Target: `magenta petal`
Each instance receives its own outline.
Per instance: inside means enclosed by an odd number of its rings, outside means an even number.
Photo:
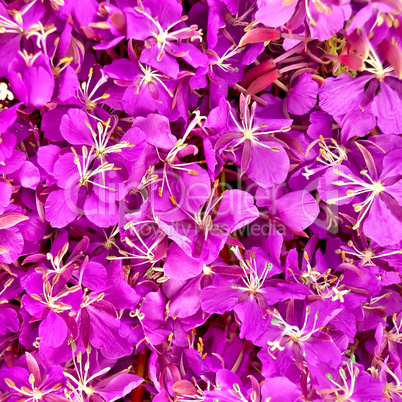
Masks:
[[[291,90],[287,101],[288,103],[288,111],[293,114],[302,115],[308,113],[315,105],[317,101],[318,89],[318,83],[312,79],[311,74],[305,72],[299,79],[295,86]]]
[[[221,202],[219,208],[217,215],[214,220],[214,224],[223,228],[228,234],[241,228],[257,219],[259,215],[258,209],[255,207],[253,197],[247,192],[239,190],[230,190],[224,194]]]
[[[159,62],[157,59],[160,52],[158,45],[154,45],[149,48],[145,48],[141,53],[140,62],[148,65],[172,78],[177,78],[179,71],[179,65],[177,60],[172,56],[164,52],[162,59]]]
[[[279,148],[279,151],[273,151],[258,144],[252,144],[252,155],[250,164],[246,174],[258,184],[263,186],[270,187],[274,184],[279,184],[285,181],[288,174],[290,163],[286,152],[281,146],[273,142],[263,142],[264,145]]]
[[[18,99],[26,105],[28,104],[28,95],[26,86],[20,75],[15,71],[10,71],[9,74],[9,80],[13,91],[15,95],[17,95]]]
[[[288,5],[283,5],[283,0],[273,0],[269,1],[261,0],[257,0],[258,10],[255,15],[256,19],[268,27],[276,28],[281,26],[288,22],[292,16],[298,3],[295,0]]]
[[[48,174],[52,174],[54,169],[54,166],[60,155],[61,148],[55,145],[51,144],[49,145],[43,146],[39,148],[37,156],[38,156],[38,163]]]
[[[164,274],[168,277],[173,279],[182,280],[188,279],[196,276],[202,272],[203,264],[201,261],[192,258],[185,253],[176,243],[172,243],[169,247],[164,265]]]
[[[116,204],[114,200],[110,203],[100,200],[96,194],[92,193],[86,200],[84,206],[84,210],[85,214],[89,220],[97,226],[105,228],[112,226],[118,223],[119,216],[119,212]]]
[[[343,116],[351,110],[357,108],[363,97],[365,84],[370,80],[371,76],[363,76],[356,78],[354,78],[347,74],[343,74],[335,78],[330,77],[325,80],[319,92],[319,97],[320,101],[319,104],[322,110],[333,116]]]
[[[105,66],[104,69],[105,73],[111,78],[118,80],[130,81],[134,81],[136,79],[141,76],[141,72],[139,68],[133,63],[129,60],[125,59],[114,60],[111,64]]]
[[[320,209],[316,202],[315,198],[311,194],[306,191],[295,191],[285,195],[276,201],[276,213],[285,225],[295,232],[299,232],[305,229],[312,224],[318,215]]]
[[[20,184],[24,187],[27,188],[35,189],[38,184],[40,181],[40,176],[38,168],[28,161],[25,161],[23,165],[21,167],[18,172]]]
[[[196,314],[200,307],[200,300],[199,293],[201,289],[200,284],[202,276],[196,277],[188,281],[178,292],[176,296],[171,298],[171,302],[169,306],[168,316],[176,316],[180,318],[186,318]]]
[[[28,100],[29,104],[37,107],[41,107],[46,103],[51,100],[54,88],[54,80],[52,75],[42,67],[33,67],[26,70],[23,75],[24,81],[27,87],[28,96]]]
[[[133,127],[137,127],[141,129],[146,135],[146,139],[149,144],[159,148],[169,150],[173,148],[176,143],[176,139],[171,133],[170,128],[169,121],[166,117],[155,114],[148,114],[147,118],[139,117],[136,118],[133,123]]]
[[[24,240],[19,230],[14,227],[4,229],[0,229],[0,262],[10,264],[14,262],[20,255],[23,249],[24,245]]]
[[[12,192],[12,188],[10,184],[6,181],[0,181],[0,213],[1,215],[4,211],[5,207],[7,207],[10,203],[11,196]]]
[[[102,264],[93,261],[89,261],[85,268],[84,272],[82,276],[82,284],[87,287],[91,290],[104,290],[106,285],[107,277],[107,273],[105,269]]]
[[[144,379],[133,374],[122,373],[118,373],[118,374],[108,379],[101,381],[96,385],[95,394],[99,394],[103,397],[105,401],[112,402],[116,400],[125,396],[142,383]]]
[[[346,143],[350,139],[355,136],[362,137],[366,135],[374,129],[376,125],[376,120],[372,112],[370,106],[366,110],[362,110],[358,108],[349,112],[343,117],[341,127],[342,125],[341,138],[343,143]]]
[[[66,70],[62,75],[60,79],[60,87],[59,96],[60,100],[64,101],[75,96],[77,90],[79,86],[79,82],[76,74],[74,70],[71,66],[67,66]]]
[[[201,292],[201,307],[203,311],[212,314],[223,314],[224,312],[233,310],[237,302],[239,296],[243,291],[235,287],[238,281],[237,279],[234,279],[223,276],[215,279],[213,285],[204,288]]]
[[[46,318],[42,322],[39,327],[39,336],[42,342],[47,345],[55,346],[55,347],[59,346],[63,343],[66,338],[68,334],[68,328],[65,322],[56,312],[50,311]]]
[[[342,29],[346,20],[349,19],[352,10],[349,2],[345,2],[331,5],[331,12],[327,14],[327,13],[318,11],[316,7],[313,2],[309,2],[309,8],[311,15],[315,22],[314,24],[310,23],[310,28],[313,38],[323,41],[331,38],[334,33]]]
[[[0,164],[0,174],[8,174],[13,173],[19,169],[25,161],[26,157],[25,153],[16,149],[13,149],[12,153],[8,159],[6,160],[4,165]]]
[[[120,321],[118,319],[104,311],[94,307],[90,306],[86,308],[89,312],[91,329],[90,343],[101,351],[104,356],[111,359],[116,359],[121,357],[130,355],[132,351],[132,347],[127,340],[122,338],[119,334]]]
[[[46,200],[45,207],[45,212],[46,218],[49,222],[52,227],[61,228],[67,225],[71,222],[77,217],[78,211],[76,206],[73,202],[69,202],[69,201],[65,194],[65,190],[61,189],[53,192],[49,194]]]
[[[68,109],[64,107],[60,106],[59,107],[49,110],[45,112],[42,118],[41,129],[44,133],[44,137],[52,141],[63,141],[63,137],[60,131],[61,120],[63,116],[67,113]]]
[[[377,123],[384,134],[399,134],[402,130],[402,117],[400,111],[402,107],[402,100],[399,93],[391,88],[383,82],[380,85],[381,90],[375,98],[373,102],[373,112],[377,118]]]
[[[296,385],[292,382],[286,377],[272,377],[265,380],[261,390],[263,400],[268,400],[286,402],[294,402],[299,400],[301,396],[301,392]]]
[[[241,161],[241,175],[245,174],[248,169],[250,165],[252,154],[252,148],[251,141],[247,140],[244,143],[242,152]]]
[[[330,138],[332,135],[332,124],[333,118],[325,112],[319,111],[313,111],[310,116],[310,124],[307,130],[307,134],[313,139],[319,139],[321,135],[325,138]]]
[[[402,180],[401,180],[396,183],[390,186],[388,186],[386,187],[386,191],[389,195],[390,193],[394,199],[402,206]]]
[[[60,131],[63,136],[65,140],[74,145],[87,145],[92,146],[94,142],[91,132],[85,122],[89,122],[89,119],[85,112],[80,109],[72,109],[68,111],[67,115],[64,115],[61,121]]]
[[[18,332],[19,326],[19,321],[17,312],[12,308],[8,308],[6,303],[6,305],[4,305],[0,306],[0,320],[2,324],[0,328],[0,333],[1,335],[5,335],[7,331],[8,330],[9,330],[15,333]]]
[[[79,182],[80,176],[77,165],[74,162],[75,156],[71,151],[59,157],[54,166],[54,176],[57,180],[57,184],[62,188],[69,189],[75,186]],[[82,158],[80,158],[81,162],[82,164]]]
[[[378,244],[384,246],[390,246],[399,243],[402,239],[402,225],[399,219],[396,218],[391,212],[385,203],[381,200],[380,196],[375,196],[371,209],[367,218],[363,224],[364,233]]]
[[[169,336],[170,332],[168,329],[164,328],[165,320],[166,300],[160,290],[157,292],[152,292],[148,293],[144,300],[140,311],[144,314],[144,318],[142,320],[145,335],[153,345],[159,345]]]
[[[252,340],[259,336],[265,327],[266,320],[263,318],[261,309],[256,298],[251,295],[249,295],[246,300],[238,304],[234,308],[234,310],[239,319],[241,323],[240,333],[240,337]]]
[[[306,358],[307,365],[318,366],[323,363],[327,363],[330,367],[334,368],[338,368],[341,360],[341,352],[334,342],[329,339],[322,339],[319,337],[311,336],[308,341],[302,343],[301,347],[304,351]]]

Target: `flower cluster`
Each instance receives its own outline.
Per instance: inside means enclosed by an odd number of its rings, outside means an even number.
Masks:
[[[395,0],[14,0],[0,0],[0,402],[111,402],[119,400],[167,402],[229,402],[402,401],[402,3]]]

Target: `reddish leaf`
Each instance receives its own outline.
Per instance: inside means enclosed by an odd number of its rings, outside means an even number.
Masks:
[[[354,50],[364,58],[368,58],[367,57],[369,53],[369,43],[366,37],[364,37],[356,32],[354,32],[348,36],[347,41],[347,42],[353,50]]]
[[[231,236],[228,236],[226,243],[232,246],[237,246],[244,250],[245,250],[245,248],[243,244],[237,239]]]
[[[254,67],[247,71],[242,80],[241,85],[243,88],[247,88],[254,80],[263,74],[274,69],[276,66],[273,60],[271,59],[270,59]]]
[[[253,95],[263,90],[273,83],[274,81],[280,77],[280,74],[278,70],[273,70],[259,77],[254,81],[251,84],[247,89],[247,95]]]
[[[197,394],[197,390],[196,389],[192,383],[186,380],[179,380],[173,384],[172,389],[175,393],[181,396],[193,396]]]
[[[399,79],[402,79],[402,52],[397,45],[390,42],[384,39],[378,46],[378,48],[385,58],[390,64],[394,68],[395,72],[398,76]]]
[[[280,31],[276,29],[264,28],[254,28],[246,33],[240,40],[239,47],[246,46],[244,45],[251,44],[265,42],[273,40],[277,40],[280,39],[281,35]]]
[[[341,63],[351,69],[357,71],[363,71],[364,67],[364,63],[362,58],[360,56],[353,54],[349,54],[347,55],[341,55],[339,58],[340,63]]]

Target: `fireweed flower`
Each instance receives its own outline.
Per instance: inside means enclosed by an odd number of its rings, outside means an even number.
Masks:
[[[209,63],[206,63],[197,68],[195,75],[191,77],[189,83],[193,89],[205,88],[209,84],[213,90],[209,101],[212,108],[218,106],[221,99],[226,99],[228,93],[229,87],[234,86],[241,81],[244,74],[245,64],[241,63],[244,56],[246,58],[245,47],[240,47],[235,45],[229,40],[221,35],[217,44],[213,49],[208,48],[205,52],[209,59]]]
[[[76,148],[71,148],[71,152],[65,153],[54,165],[54,176],[62,189],[50,194],[47,200],[46,211],[52,211],[50,205],[66,206],[68,210],[64,217],[48,215],[53,224],[63,226],[67,220],[71,221],[79,214],[85,213],[90,220],[94,220],[103,227],[108,227],[117,223],[118,217],[116,202],[124,197],[129,189],[122,183],[129,178],[132,171],[127,169],[127,161],[134,156],[129,150],[134,147],[133,136],[142,141],[142,136],[139,130],[134,129],[126,133],[126,137],[114,144],[108,144],[112,133],[109,129],[109,123],[105,124],[98,123],[97,133],[85,123],[83,112],[69,115],[75,117],[74,124],[69,117],[63,123],[62,130],[64,135],[74,143],[86,143],[93,144],[89,150],[84,144],[81,148],[81,155],[77,154]],[[141,145],[133,152],[141,154],[143,149]],[[113,153],[118,153],[119,157],[115,158]],[[107,162],[112,159],[117,164]],[[108,215],[103,214],[107,211]]]
[[[157,110],[160,114],[169,117],[171,113],[172,100],[174,95],[174,87],[171,79],[166,75],[139,61],[135,63],[130,60],[122,59],[118,59],[109,65],[105,66],[104,71],[118,85],[125,88],[122,100],[124,110],[130,115],[135,116],[144,116]]]
[[[78,313],[82,296],[81,286],[66,287],[66,283],[69,278],[68,274],[49,277],[46,273],[44,274],[34,272],[25,276],[21,281],[22,287],[26,290],[27,294],[23,296],[24,309],[39,321],[38,336],[37,342],[39,343],[41,351],[50,348],[58,347],[65,343],[70,336],[73,323],[71,317]]]
[[[201,291],[201,306],[204,311],[211,313],[222,313],[226,311],[234,310],[242,323],[240,336],[245,337],[252,340],[259,336],[264,329],[265,325],[265,320],[269,306],[288,297],[303,299],[306,297],[305,289],[297,284],[290,284],[283,281],[273,279],[266,284],[266,279],[278,274],[282,271],[281,267],[273,267],[268,258],[259,248],[249,250],[244,259],[237,248],[232,250],[240,261],[240,266],[243,270],[244,275],[240,278],[236,277],[228,277],[224,275],[215,276],[212,284]]]
[[[255,220],[258,216],[256,207],[253,205],[253,201],[249,194],[239,190],[230,190],[226,192],[219,197],[215,196],[217,184],[216,182],[210,196],[205,204],[194,214],[187,214],[188,219],[174,223],[167,223],[161,219],[158,222],[159,227],[189,255],[202,261],[207,264],[215,260],[228,238],[229,234],[241,228]],[[217,210],[214,209],[218,206]]]
[[[363,224],[365,234],[380,245],[385,246],[390,245],[394,245],[400,242],[402,238],[402,233],[397,229],[401,226],[396,222],[399,222],[400,210],[398,189],[400,185],[399,174],[400,167],[396,161],[401,151],[395,150],[384,157],[383,162],[383,169],[378,178],[373,176],[374,170],[362,170],[359,176],[355,175],[350,169],[345,166],[329,169],[325,175],[320,179],[319,191],[324,200],[330,204],[334,204],[343,205],[350,202],[354,199],[359,202],[353,203],[353,209],[358,215],[353,225],[353,229],[357,229]],[[386,224],[378,226],[378,216],[386,220]]]
[[[351,8],[349,0],[339,2],[327,1],[312,1],[307,0],[303,1],[285,1],[287,2],[275,1],[267,3],[260,1],[257,2],[258,10],[255,15],[256,20],[270,27],[278,27],[283,26],[290,30],[296,30],[304,21],[308,26],[312,37],[321,40],[329,39],[332,35],[343,27],[345,22],[351,15]]]
[[[341,312],[341,308],[336,308],[337,304],[332,304],[332,302],[324,302],[318,301],[308,306],[307,305],[299,325],[298,321],[294,315],[292,321],[297,325],[293,325],[286,321],[278,311],[269,311],[271,318],[267,323],[265,330],[255,342],[259,345],[268,344],[268,349],[261,352],[265,359],[282,361],[285,355],[291,355],[295,360],[295,364],[301,371],[305,371],[305,364],[310,370],[310,367],[319,367],[320,362],[324,362],[334,369],[339,366],[341,359],[341,351],[328,334],[322,331],[325,326]],[[318,351],[331,350],[331,352],[323,356],[323,352]],[[290,317],[286,319],[290,321]]]
[[[31,354],[26,352],[18,361],[14,367],[10,368],[2,368],[0,371],[0,378],[10,392],[10,396],[9,400],[14,401],[32,401],[37,402],[41,400],[49,402],[67,402],[68,400],[63,394],[65,382],[63,375],[63,367],[55,365],[46,367],[38,358],[38,360]]]
[[[340,368],[337,377],[333,376],[329,373],[320,381],[319,390],[317,390],[317,394],[329,401],[344,401],[351,400],[362,401],[368,398],[374,401],[380,401],[383,389],[383,385],[380,381],[376,380],[367,373],[361,370],[361,365],[357,364],[354,356],[349,360],[344,361],[343,367]],[[328,388],[324,386],[328,384]]]
[[[401,89],[402,65],[401,4],[388,0],[364,4],[343,0],[247,1],[215,0],[186,2],[146,0],[124,1],[26,0],[0,3],[0,312],[0,400],[36,402],[109,402],[129,400],[233,402],[360,401],[401,400],[402,327],[401,262]]]
[[[236,119],[232,107],[222,100],[220,106],[213,111],[207,122],[207,126],[214,128],[218,131],[219,135],[214,147],[217,151],[226,153],[228,159],[230,159],[241,168],[241,174],[245,174],[260,185],[270,187],[274,184],[278,184],[284,181],[287,175],[289,164],[289,160],[285,150],[280,143],[273,140],[271,134],[288,131],[292,120],[280,119],[268,119],[260,117],[256,114],[257,103],[253,102],[250,106],[251,101],[250,97],[240,96],[240,122]],[[272,170],[261,169],[260,165],[266,158],[273,162]],[[222,117],[225,119],[223,124],[217,119]]]
[[[55,164],[55,176],[62,189],[57,190],[49,195],[46,202],[47,219],[55,226],[63,227],[66,224],[73,221],[83,210],[86,202],[88,214],[93,216],[93,210],[97,214],[97,210],[93,208],[100,200],[94,192],[91,198],[87,198],[88,192],[88,185],[99,186],[110,192],[117,191],[107,186],[105,181],[101,178],[100,182],[94,181],[98,175],[109,171],[114,170],[114,165],[106,162],[92,169],[90,168],[91,163],[94,159],[93,146],[88,153],[88,147],[82,146],[82,156],[77,154],[74,148],[72,148],[73,152],[64,154]],[[106,208],[104,201],[102,204],[104,208],[113,214],[113,209],[114,195],[112,201],[109,196]],[[65,212],[64,217],[54,213],[56,205],[60,208],[65,208]],[[102,225],[110,226],[110,219]],[[118,221],[116,216],[112,222],[112,224]]]
[[[143,41],[145,48],[141,53],[140,62],[147,64],[152,67],[173,78],[176,78],[179,72],[179,67],[176,57],[181,57],[191,65],[195,67],[205,63],[206,57],[192,44],[184,41],[187,39],[193,41],[202,39],[202,33],[195,24],[187,28],[184,23],[188,17],[181,16],[182,6],[171,0],[168,5],[169,13],[156,2],[152,0],[141,3],[131,11],[126,13],[126,17],[128,21],[127,37]],[[142,29],[138,30],[139,25]]]
[[[101,398],[106,401],[112,402],[126,395],[143,381],[141,378],[133,374],[129,374],[129,369],[121,371],[103,379],[101,378],[111,370],[111,367],[103,367],[107,361],[100,361],[97,351],[88,346],[84,355],[81,351],[77,351],[77,347],[75,343],[71,343],[72,357],[72,367],[66,369],[63,373],[66,379],[66,387],[65,392],[67,396],[77,402],[82,402],[89,399]]]
[[[51,100],[55,84],[48,58],[44,54],[40,52],[34,55],[30,55],[25,51],[20,53],[9,66],[9,78],[13,92],[25,105],[30,106],[40,107],[47,102]]]
[[[201,206],[208,198],[210,187],[210,179],[206,171],[199,166],[197,162],[184,163],[178,158],[197,154],[199,149],[186,143],[188,137],[194,127],[200,123],[202,118],[197,112],[195,117],[189,124],[182,138],[178,139],[176,143],[166,155],[155,148],[158,158],[164,164],[162,169],[155,169],[154,174],[158,176],[159,180],[151,185],[151,198],[154,214],[160,218],[166,221],[183,219],[187,217],[186,213],[194,214],[199,210]],[[195,184],[193,177],[198,178]],[[187,191],[183,191],[185,187]]]
[[[70,144],[77,145],[88,145],[101,166],[107,162],[111,163],[118,168],[123,180],[125,175],[130,174],[132,170],[127,165],[130,160],[134,161],[139,157],[143,150],[144,134],[138,129],[134,128],[130,129],[120,138],[118,134],[117,119],[113,114],[106,122],[97,121],[95,127],[93,119],[88,119],[86,113],[79,109],[70,109],[67,115],[63,116],[60,127],[60,131],[63,136]],[[105,173],[102,171],[102,179],[105,180]],[[120,198],[126,194],[123,191],[123,195],[118,194]]]
[[[11,10],[2,4],[0,8],[0,53],[2,57],[8,57],[8,61],[14,59],[17,55],[20,49],[20,45],[23,38],[28,37],[34,33],[37,34],[40,29],[41,23],[40,19],[43,18],[45,11],[43,4],[38,4],[35,2],[31,2],[26,4],[18,10]],[[7,76],[7,63],[4,63],[0,68],[0,74],[3,78]],[[56,31],[52,28],[52,32]]]
[[[104,73],[102,69],[96,69],[96,75],[101,75],[98,77],[93,77],[94,73],[92,66],[89,72],[87,81],[83,81],[77,91],[77,99],[81,101],[85,106],[86,110],[90,112],[96,108],[98,102],[100,102],[103,100],[108,99],[109,95],[106,93],[104,93],[100,96],[96,97],[96,95],[101,86],[107,82],[108,78]]]
[[[378,245],[373,242],[368,242],[366,238],[363,237],[359,242],[350,239],[346,244],[341,244],[339,248],[335,250],[335,253],[341,255],[343,261],[360,266],[375,266],[377,265],[383,267],[386,263],[398,269],[399,265],[398,261],[398,257],[402,252],[400,249],[385,248]]]
[[[345,296],[352,290],[348,289],[345,289],[345,285],[342,282],[343,276],[341,275],[338,277],[335,273],[331,273],[331,269],[326,269],[323,267],[313,267],[310,262],[310,258],[305,250],[304,255],[304,260],[302,265],[302,269],[292,264],[293,256],[290,252],[288,255],[287,268],[295,280],[296,282],[305,284],[314,290],[321,299],[329,299],[333,301],[339,300],[342,304],[345,300]],[[318,256],[316,256],[318,262]]]
[[[401,377],[401,368],[402,367],[398,366],[393,370],[387,366],[387,360],[382,364],[380,369],[372,367],[370,371],[374,374],[376,379],[377,377],[384,385],[384,394],[388,398],[392,398],[396,399],[401,397],[402,390]]]
[[[345,73],[335,78],[328,78],[319,90],[320,106],[323,110],[341,121],[341,127],[350,124],[350,120],[355,118],[355,123],[359,126],[361,134],[355,133],[360,136],[368,133],[378,125],[382,132],[386,134],[400,132],[401,122],[398,112],[394,114],[392,109],[388,109],[386,105],[398,105],[402,102],[399,91],[400,79],[395,70],[396,62],[391,65],[385,62],[380,54],[381,45],[375,46],[368,38],[358,36],[353,38],[351,46],[358,50],[358,54],[345,55],[344,61],[348,65],[348,57],[357,57],[359,66],[350,67],[356,70],[363,71],[362,75],[354,78]],[[338,92],[337,84],[341,84],[343,89],[342,93]],[[388,56],[387,61],[392,59]]]
[[[329,167],[333,167],[341,164],[348,159],[348,150],[345,145],[339,143],[333,138],[326,139],[320,134],[320,138],[312,142],[306,152],[306,157],[313,153],[317,149],[316,145],[318,145],[318,152],[314,162],[304,167],[304,169],[298,172],[307,179],[312,181],[323,174]],[[295,176],[300,180],[299,175]],[[292,181],[297,185],[296,180]]]

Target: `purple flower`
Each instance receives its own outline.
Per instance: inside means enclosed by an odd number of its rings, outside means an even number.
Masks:
[[[353,224],[353,229],[358,229],[362,223],[365,234],[381,246],[394,245],[402,241],[402,233],[399,229],[401,217],[400,178],[400,167],[398,160],[401,151],[397,149],[383,157],[382,172],[378,176],[374,166],[369,165],[367,170],[362,170],[358,176],[345,166],[329,169],[320,181],[319,190],[321,197],[330,204],[344,205],[354,200],[353,209],[358,215]],[[385,223],[379,225],[379,221]]]
[[[41,360],[37,359],[31,354],[27,352],[16,362],[15,367],[0,369],[0,381],[3,383],[1,387],[8,390],[9,396],[8,400],[13,401],[20,401],[43,400],[49,402],[67,402],[68,400],[63,394],[65,383],[65,379],[63,375],[63,367],[56,365],[46,367]]]
[[[207,264],[215,260],[222,248],[229,238],[229,234],[241,228],[255,220],[258,215],[257,210],[250,195],[239,190],[229,190],[219,197],[214,197],[215,188],[207,201],[193,216],[189,216],[191,219],[184,220],[174,224],[164,222],[159,219],[158,224],[163,231],[183,249],[188,255],[200,260]],[[219,206],[215,213],[215,208],[218,204]]]
[[[279,27],[284,25],[288,30],[295,30],[305,21],[309,28],[312,37],[316,39],[323,40],[329,39],[333,34],[343,28],[345,22],[351,15],[351,7],[348,0],[337,2],[330,0],[326,0],[319,3],[312,1],[307,1],[306,3],[295,1],[284,3],[276,0],[267,3],[262,0],[257,0],[258,10],[256,14],[256,19],[267,26],[274,27]]]
[[[171,114],[174,86],[172,80],[167,76],[137,60],[133,62],[125,59],[118,59],[103,69],[109,77],[114,79],[115,83],[124,88],[124,93],[122,98],[123,108],[129,115],[144,116],[157,110],[161,114],[167,117]]]
[[[265,282],[269,278],[282,272],[282,267],[274,266],[266,255],[259,248],[252,248],[243,258],[238,248],[232,250],[240,261],[240,265],[243,270],[243,274],[241,278],[237,276],[230,277],[223,275],[216,275],[211,285],[201,290],[201,308],[208,313],[216,313],[221,314],[226,311],[234,310],[242,324],[240,336],[253,340],[259,336],[265,330],[267,314],[271,305],[288,298],[299,299],[304,299],[309,292],[303,287],[296,284],[290,284],[285,281],[272,279]]]
[[[34,56],[31,56],[26,53],[21,53],[10,63],[8,76],[14,93],[26,106],[42,107],[43,105],[51,100],[55,84],[52,71],[47,57],[43,53],[38,53]]]
[[[148,0],[126,13],[127,23],[127,37],[143,41],[145,48],[141,53],[140,62],[150,66],[173,78],[177,78],[179,71],[179,67],[176,57],[182,58],[192,66],[197,67],[205,63],[207,57],[192,44],[183,41],[187,39],[194,41],[202,38],[197,26],[193,25],[189,27],[185,26],[184,22],[186,18],[182,16],[182,8],[180,4],[174,1],[169,1],[168,4],[163,5],[153,0]]]
[[[97,351],[89,347],[84,355],[73,346],[73,367],[69,368],[63,373],[66,379],[66,388],[67,394],[72,396],[76,400],[102,400],[106,402],[112,402],[129,394],[132,390],[140,385],[144,380],[133,374],[129,373],[129,368],[105,377],[111,369],[107,364],[114,365],[113,361],[102,359],[101,355],[98,355]]]
[[[290,119],[267,119],[256,114],[257,104],[254,102],[249,109],[250,98],[242,95],[240,99],[240,123],[236,118],[230,105],[222,100],[219,107],[213,110],[207,122],[208,127],[214,128],[220,133],[214,146],[215,150],[226,153],[226,156],[240,167],[242,175],[245,174],[259,185],[269,187],[273,184],[280,184],[286,179],[289,167],[289,159],[281,144],[272,138],[271,134],[288,131],[291,123]],[[264,160],[271,160],[271,165],[265,166]]]

